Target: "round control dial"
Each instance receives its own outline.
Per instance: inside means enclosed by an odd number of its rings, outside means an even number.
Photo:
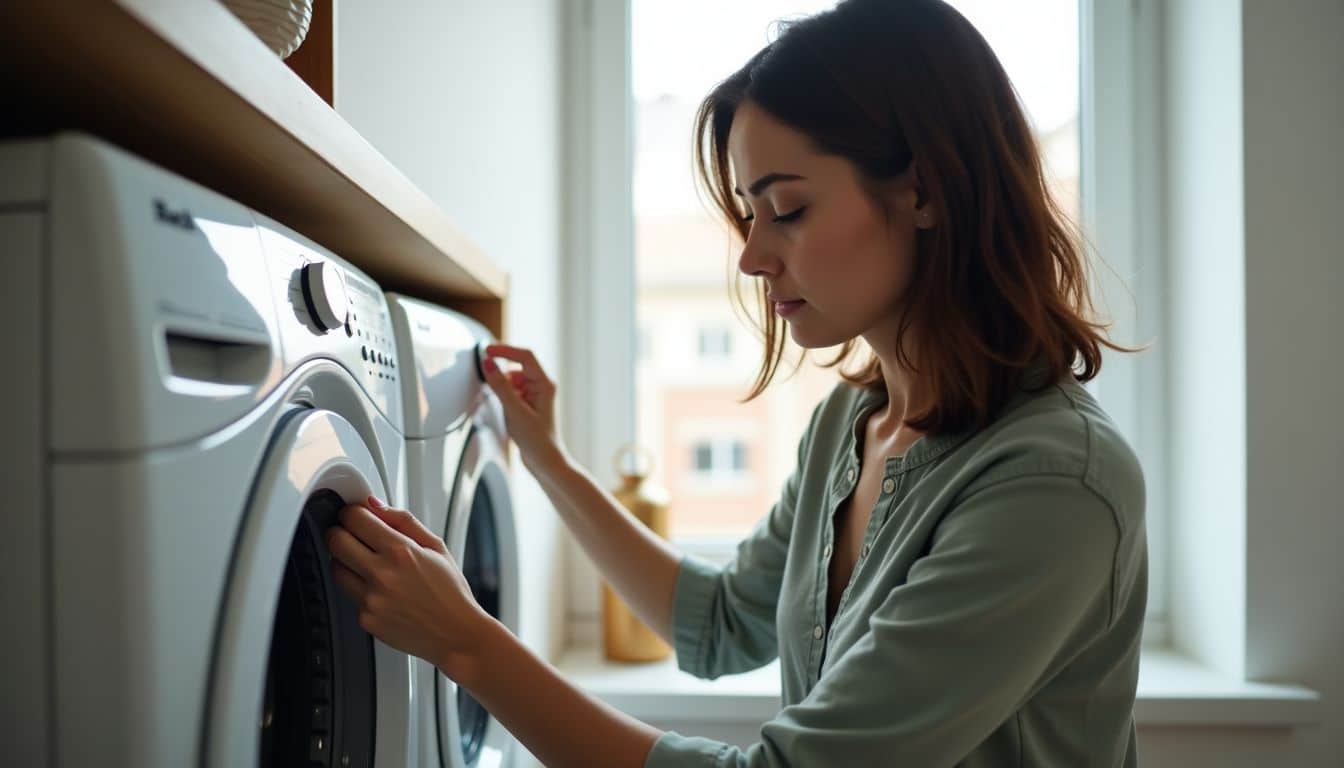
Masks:
[[[337,265],[326,262],[314,262],[302,267],[301,278],[302,290],[309,311],[314,321],[323,332],[333,330],[345,324],[349,309],[349,299],[344,279]]]

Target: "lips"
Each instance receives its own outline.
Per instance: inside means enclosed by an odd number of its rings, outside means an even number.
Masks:
[[[776,314],[782,317],[787,317],[802,308],[807,302],[803,300],[773,300],[773,304]]]

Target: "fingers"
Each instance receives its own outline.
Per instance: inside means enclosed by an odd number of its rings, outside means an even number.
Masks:
[[[530,350],[498,344],[486,346],[482,363],[486,373],[487,381],[501,398],[505,398],[503,382],[507,381],[515,395],[534,409],[545,409],[556,395],[556,385],[547,375]],[[519,363],[520,369],[501,372],[493,360],[494,356]]]
[[[544,394],[542,390],[543,385],[529,380],[524,372],[516,370],[504,373],[515,393],[525,402],[532,406],[534,410],[541,407],[540,396]]]
[[[443,554],[447,554],[447,548],[442,539],[427,528],[407,510],[388,507],[375,496],[368,496],[367,501],[369,507],[378,518],[419,545]]]
[[[376,564],[376,554],[350,532],[340,525],[332,525],[327,534],[327,546],[333,558],[360,577],[365,578],[370,576]]]
[[[486,382],[498,397],[505,408],[506,412],[516,406],[523,404],[523,395],[519,387],[514,384],[512,378],[501,371],[498,366],[487,356],[482,363],[482,368],[485,374]]]
[[[485,351],[487,355],[501,357],[521,364],[525,370],[531,370],[539,373],[544,371],[533,353],[530,349],[499,343],[486,345]]]
[[[485,347],[486,361],[495,356],[519,363],[522,367],[522,373],[527,380],[535,382],[548,386],[554,386],[545,370],[538,361],[533,352],[529,349],[502,344],[492,344]]]
[[[360,575],[337,560],[333,560],[331,565],[333,582],[349,596],[356,603],[362,603],[368,590],[368,585]]]
[[[348,505],[340,513],[340,524],[370,549],[376,552],[387,552],[398,546],[405,544],[405,537],[392,528],[367,508],[357,505]]]

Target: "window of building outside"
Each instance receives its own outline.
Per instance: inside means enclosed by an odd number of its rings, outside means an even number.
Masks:
[[[714,459],[713,443],[705,441],[700,441],[695,443],[694,450],[694,470],[698,473],[705,474],[713,471]]]
[[[730,438],[719,438],[717,439],[703,439],[695,442],[693,448],[693,466],[696,473],[703,475],[728,476],[740,475],[746,471],[746,445],[744,441]]]
[[[635,112],[634,189],[637,321],[644,331],[636,364],[636,439],[656,455],[654,479],[670,491],[670,536],[686,547],[723,560],[732,547],[770,508],[795,465],[797,444],[814,406],[839,381],[836,372],[808,363],[790,378],[791,357],[765,394],[743,405],[760,361],[759,335],[735,310],[731,293],[740,245],[695,193],[691,158],[693,113],[701,97],[778,33],[772,22],[824,10],[835,3],[803,0],[741,0],[727,4],[711,0],[632,0],[632,57]],[[1055,196],[1076,221],[1079,210],[1079,33],[1077,0],[951,0],[993,46],[1024,103],[1043,151]],[[811,353],[811,360],[831,359],[830,349]],[[740,283],[749,300],[753,286],[745,276]],[[733,351],[734,335],[742,344]]]

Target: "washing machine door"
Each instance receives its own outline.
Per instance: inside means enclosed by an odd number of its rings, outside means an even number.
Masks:
[[[500,442],[492,429],[476,425],[465,444],[449,506],[446,531],[440,533],[460,566],[478,603],[516,634],[518,630],[517,546],[512,501]],[[435,671],[435,714],[442,768],[489,768],[503,764],[510,752],[511,737],[467,691]]]
[[[212,768],[244,766],[332,766],[336,768],[405,768],[409,763],[411,687],[411,658],[376,641],[358,626],[356,606],[332,583],[325,533],[346,503],[362,501],[371,493],[387,499],[386,489],[368,447],[351,424],[334,412],[298,407],[288,414],[270,445],[236,544],[216,649],[206,727],[206,765]]]

